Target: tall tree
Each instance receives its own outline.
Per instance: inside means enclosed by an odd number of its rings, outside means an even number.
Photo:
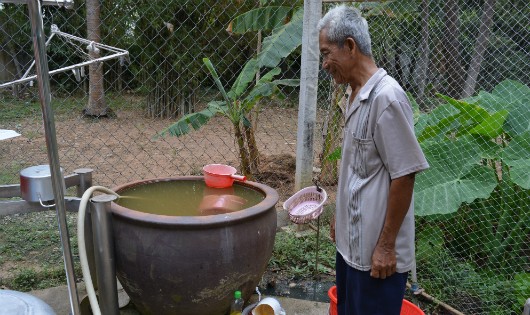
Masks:
[[[429,37],[430,33],[429,26],[429,0],[422,0],[421,11],[421,41],[419,49],[419,54],[417,64],[417,77],[416,81],[418,93],[418,100],[423,100],[427,79],[427,70],[429,66],[429,57],[430,53],[429,42]]]
[[[467,77],[462,94],[462,99],[471,96],[474,92],[476,86],[478,75],[480,71],[482,62],[484,58],[484,54],[489,42],[489,38],[491,33],[491,26],[493,21],[494,11],[496,0],[486,0],[484,4],[482,16],[473,56],[470,63],[467,73]]]
[[[89,100],[87,106],[83,111],[86,116],[93,116],[97,117],[102,116],[107,116],[111,115],[111,111],[107,106],[104,95],[103,63],[96,63],[89,64]],[[101,37],[100,26],[101,22],[100,15],[100,0],[86,0],[87,20],[87,38],[91,41],[97,43],[101,43]],[[89,58],[92,60],[100,57],[100,51],[93,45],[89,45]]]
[[[459,24],[459,17],[460,11],[459,0],[447,0],[444,7],[445,17],[445,30],[442,41],[442,62],[446,79],[444,94],[457,98],[460,96],[464,79],[464,71],[461,60],[461,50]]]

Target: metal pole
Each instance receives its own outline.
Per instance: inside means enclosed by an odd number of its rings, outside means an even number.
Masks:
[[[101,62],[109,60],[114,59],[121,56],[127,56],[129,52],[125,51],[108,56],[98,58],[88,61],[54,70],[48,72],[49,75],[52,75],[70,70],[84,67],[84,66],[92,64],[97,62]],[[34,75],[34,76],[27,77],[6,83],[0,84],[0,88],[8,87],[13,85],[30,81],[35,80],[38,76]]]
[[[114,244],[112,234],[112,217],[110,209],[110,203],[118,198],[113,195],[109,195],[105,194],[96,196],[91,199],[91,210],[93,237],[95,259],[98,289],[101,314],[108,315],[119,315],[118,297],[115,265]]]
[[[94,250],[92,223],[90,207],[85,212],[84,230],[85,244],[87,260],[91,277],[92,282],[94,285],[94,289],[98,290],[97,289],[96,267],[95,262]],[[92,185],[92,177],[93,169],[89,168],[80,168],[73,171],[77,177],[78,183],[77,181],[76,189],[77,197],[81,198],[87,189],[89,189]]]
[[[73,171],[78,175],[79,179],[79,182],[77,186],[77,197],[82,197],[85,191],[92,186],[92,174],[93,170],[89,168],[80,168]]]
[[[316,256],[315,263],[314,276],[315,280],[319,280],[318,273],[319,255],[320,234],[320,215],[317,220],[317,225],[316,244]]]
[[[73,0],[41,0],[42,5],[46,5],[64,7],[69,9],[73,7],[74,3]],[[0,3],[23,4],[27,4],[27,0],[0,0]]]
[[[79,301],[74,270],[73,260],[70,245],[70,241],[66,219],[66,210],[64,198],[63,183],[64,183],[60,169],[53,113],[51,106],[51,98],[49,77],[42,18],[40,4],[38,0],[28,0],[27,2],[31,25],[37,74],[40,100],[44,126],[46,143],[48,151],[52,183],[57,212],[58,222],[64,262],[66,271],[66,276],[72,314],[76,315],[80,314]]]

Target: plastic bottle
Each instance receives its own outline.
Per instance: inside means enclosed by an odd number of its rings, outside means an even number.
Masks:
[[[230,314],[231,315],[241,315],[242,313],[244,302],[244,301],[241,296],[241,291],[235,291],[234,296],[234,300],[231,305]]]

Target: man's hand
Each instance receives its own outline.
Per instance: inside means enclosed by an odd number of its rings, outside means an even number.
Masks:
[[[391,180],[389,193],[387,211],[384,224],[380,235],[372,256],[371,277],[384,279],[396,272],[397,259],[395,249],[395,244],[397,235],[401,227],[403,221],[408,211],[412,197],[413,188],[415,179],[415,174],[413,173]]]
[[[386,246],[378,244],[377,245],[372,256],[372,262],[371,271],[370,275],[375,278],[385,279],[395,273],[396,271],[397,260],[395,251],[394,246]]]

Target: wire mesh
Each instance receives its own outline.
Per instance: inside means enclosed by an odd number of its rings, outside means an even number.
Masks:
[[[431,168],[417,177],[415,196],[417,223],[417,271],[419,284],[425,291],[466,314],[520,314],[530,291],[530,210],[529,199],[530,113],[529,2],[513,0],[402,0],[398,1],[324,1],[324,13],[331,6],[344,2],[359,8],[367,19],[371,29],[374,60],[405,87],[415,108],[415,129]],[[128,51],[130,57],[97,63],[97,70],[85,67],[51,76],[52,104],[55,115],[61,165],[67,174],[80,167],[94,168],[94,183],[110,187],[134,180],[190,174],[199,175],[203,165],[213,163],[230,164],[244,171],[238,139],[255,139],[258,155],[252,155],[248,167],[256,179],[267,182],[273,175],[285,184],[293,177],[270,172],[271,164],[295,160],[298,92],[296,86],[277,84],[274,97],[265,97],[245,108],[237,107],[246,118],[239,121],[221,106],[224,99],[202,59],[208,57],[219,75],[221,85],[229,91],[249,60],[257,56],[277,34],[299,31],[301,1],[230,1],[226,0],[148,1],[76,1],[72,10],[43,6],[44,29],[50,35],[53,23],[66,33]],[[16,130],[23,136],[4,141],[0,146],[0,184],[18,183],[18,171],[26,167],[48,163],[37,88],[28,81],[0,90],[0,128]],[[346,87],[334,85],[323,71],[320,75],[317,119],[319,124],[315,131],[315,165],[321,172],[319,178],[329,192],[336,185],[337,167],[336,149],[341,145],[341,100],[346,92]],[[33,61],[30,25],[25,5],[1,4],[0,12],[0,84],[20,79]],[[59,69],[91,59],[85,45],[54,37],[48,46],[49,70]],[[298,79],[300,75],[300,47],[287,38],[294,50],[277,63],[279,70],[274,79]],[[258,8],[269,13],[241,23],[231,23],[236,17]],[[247,92],[271,70],[263,67],[249,83]],[[440,314],[440,308],[425,304],[428,313]],[[243,93],[234,105],[239,107],[247,96]],[[276,26],[258,31],[255,24]],[[243,144],[250,157],[250,141]],[[244,33],[236,27],[252,29]]]

